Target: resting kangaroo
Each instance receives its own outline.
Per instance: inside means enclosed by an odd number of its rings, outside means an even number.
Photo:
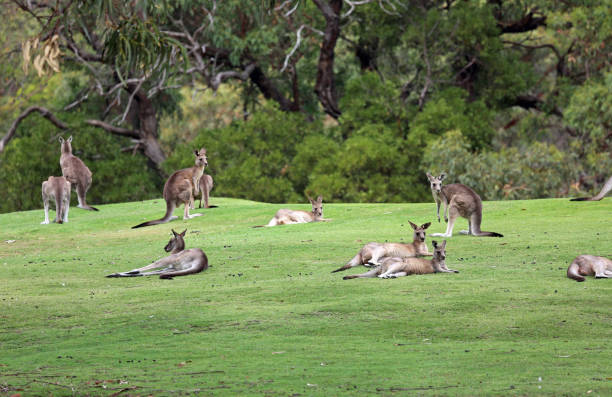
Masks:
[[[60,177],[50,176],[47,181],[42,182],[42,196],[45,214],[45,220],[40,224],[49,224],[49,204],[52,198],[55,201],[56,215],[54,222],[60,223],[68,223],[68,218],[71,190],[71,185],[65,177]]]
[[[118,273],[113,273],[105,277],[134,277],[141,276],[160,275],[160,279],[171,279],[174,277],[198,273],[208,268],[208,260],[206,254],[199,248],[193,248],[188,250],[184,250],[185,247],[184,238],[186,230],[179,234],[172,230],[173,236],[165,247],[165,252],[171,252],[171,255],[158,260],[149,265],[126,272]]]
[[[575,280],[579,282],[585,281],[584,276],[595,276],[595,278],[612,278],[612,260],[601,256],[585,255],[580,255],[574,259],[567,269],[567,277]]]
[[[98,211],[98,209],[90,206],[86,203],[86,194],[90,187],[92,182],[92,174],[88,167],[84,163],[81,159],[73,155],[71,146],[72,136],[71,136],[66,140],[59,136],[59,141],[61,144],[61,149],[60,164],[63,176],[73,185],[76,187],[78,202],[78,207],[87,210]]]
[[[312,206],[312,211],[308,212],[299,210],[279,209],[274,216],[266,226],[267,227],[289,224],[306,223],[322,221],[330,221],[330,219],[324,219],[323,216],[322,196],[318,196],[316,201],[309,197],[308,198]],[[254,226],[255,227],[264,227],[264,225]]]
[[[177,218],[172,216],[173,211],[182,204],[184,204],[184,219],[186,220],[203,214],[196,214],[190,215],[189,212],[190,207],[193,202],[193,194],[199,192],[199,181],[207,164],[206,149],[194,150],[195,158],[195,166],[180,170],[175,172],[169,177],[164,186],[163,193],[163,197],[166,202],[166,212],[163,218],[156,220],[145,222],[132,227],[132,229],[164,223]]]
[[[592,197],[578,198],[571,199],[570,201],[599,201],[603,199],[606,195],[606,194],[612,190],[612,175],[605,183],[600,193],[595,196]]]
[[[425,242],[426,233],[425,230],[432,224],[429,222],[420,226],[420,227],[410,221],[408,221],[414,230],[413,238],[413,242],[409,244],[397,243],[380,243],[372,242],[367,244],[345,265],[331,272],[337,272],[361,265],[369,266],[374,265],[379,265],[381,258],[392,257],[404,257],[431,256],[432,254],[428,252],[428,248]]]
[[[418,258],[410,258],[390,257],[383,260],[381,265],[365,273],[355,275],[351,275],[343,277],[344,280],[358,278],[371,278],[375,277],[384,278],[393,278],[405,276],[413,274],[426,274],[442,272],[449,273],[460,273],[455,270],[448,269],[445,263],[445,254],[446,239],[439,246],[436,241],[432,241],[434,251],[432,259]]]
[[[427,172],[426,174],[430,182],[432,193],[437,206],[437,214],[438,220],[440,223],[440,206],[442,202],[445,206],[444,215],[444,219],[447,223],[447,229],[445,233],[435,233],[430,236],[451,237],[456,218],[460,216],[468,220],[469,230],[459,232],[462,234],[467,234],[475,236],[502,237],[504,235],[493,232],[481,231],[480,227],[482,219],[482,202],[478,194],[468,187],[462,184],[450,184],[442,187],[442,181],[446,176],[445,172],[436,177]]]

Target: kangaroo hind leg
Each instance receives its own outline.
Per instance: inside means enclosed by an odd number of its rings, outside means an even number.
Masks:
[[[449,204],[450,209],[449,210],[449,215],[446,232],[444,233],[435,233],[431,234],[431,236],[442,237],[452,237],[452,233],[454,225],[456,219],[459,215],[459,211],[458,210],[453,204]]]

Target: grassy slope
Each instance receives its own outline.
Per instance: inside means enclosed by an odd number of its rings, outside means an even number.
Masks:
[[[362,395],[366,393],[444,395],[577,395],[592,390],[592,395],[611,395],[612,280],[594,280],[578,283],[564,277],[568,263],[578,254],[589,253],[612,257],[612,198],[596,203],[571,203],[566,200],[486,202],[483,230],[502,232],[505,239],[454,236],[447,244],[447,264],[462,273],[404,277],[396,280],[364,279],[342,281],[343,274],[362,272],[364,268],[331,274],[332,270],[345,263],[367,241],[411,241],[412,235],[407,219],[420,223],[434,220],[435,204],[361,204],[325,205],[325,215],[334,222],[252,229],[248,226],[266,223],[279,206],[239,200],[213,198],[212,203],[220,206],[195,219],[135,230],[129,226],[163,215],[164,207],[162,200],[101,206],[98,214],[72,208],[68,225],[41,225],[43,210],[0,215],[0,394],[51,392],[55,395],[89,394],[108,395],[133,386],[121,395],[166,395],[178,390],[218,395],[255,394],[284,395]],[[202,247],[213,267],[203,273],[170,281],[153,278],[107,279],[104,274],[140,267],[162,256],[171,228],[188,230],[186,247]],[[435,222],[429,232],[443,232],[446,225]],[[467,226],[465,219],[456,223],[455,233]],[[307,205],[291,205],[297,209],[308,209]]]

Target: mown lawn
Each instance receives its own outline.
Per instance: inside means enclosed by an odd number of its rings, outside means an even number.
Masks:
[[[575,203],[564,200],[486,202],[482,229],[505,234],[504,238],[476,238],[456,234],[468,224],[461,218],[447,244],[447,265],[461,273],[414,276],[388,280],[374,279],[342,280],[342,275],[364,271],[364,267],[331,274],[369,241],[412,241],[409,219],[419,224],[435,220],[435,204],[325,204],[325,214],[332,222],[254,229],[249,226],[265,224],[278,208],[310,209],[308,204],[274,205],[241,200],[212,198],[219,208],[202,210],[204,217],[134,230],[130,226],[164,215],[163,200],[97,206],[101,212],[88,212],[72,206],[69,224],[41,225],[43,210],[0,215],[0,395],[284,395],[386,395],[550,395],[612,395],[612,280],[589,279],[581,284],[565,277],[566,267],[576,255],[586,253],[612,257],[612,197],[595,203]],[[187,227],[186,248],[202,247],[212,266],[201,274],[169,280],[154,278],[107,279],[104,275],[145,265],[162,256],[172,228],[180,232]],[[445,224],[435,222],[428,232],[444,232]]]

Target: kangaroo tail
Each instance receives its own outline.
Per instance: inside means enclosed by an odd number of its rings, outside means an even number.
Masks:
[[[363,264],[362,256],[361,251],[354,256],[347,264],[331,272],[333,273],[343,271],[360,265]]]
[[[255,225],[257,226],[252,226],[252,228],[259,228],[266,227],[266,225]]]
[[[504,237],[503,235],[495,232],[480,231],[476,233],[474,233],[475,236],[484,237]]]
[[[116,273],[110,274],[105,277],[109,278],[128,277],[134,277],[143,276],[143,274],[141,272],[137,271],[130,271],[128,272]]]
[[[575,280],[579,282],[581,282],[585,281],[585,278],[579,274],[579,266],[575,261],[570,264],[570,265],[567,270],[567,277]]]
[[[63,213],[63,202],[60,189],[57,189],[55,192],[56,217],[55,219],[56,223],[62,224],[63,222],[63,217],[62,219]]]
[[[100,210],[87,204],[85,204],[80,208],[92,211],[98,211]]]
[[[594,199],[591,197],[582,197],[580,198],[575,198],[569,200],[571,201],[591,201]]]
[[[166,201],[166,205],[167,203],[167,208],[166,213],[163,218],[142,223],[132,227],[132,229],[160,224],[168,222],[172,216],[172,214],[175,208],[175,205],[171,202]]]
[[[169,272],[161,274],[159,278],[162,279],[172,279],[173,277],[182,276],[199,273],[207,268],[207,265],[206,267],[196,268],[192,268],[184,270],[179,271]]]
[[[358,278],[358,275],[347,275],[349,276],[345,276],[344,275],[343,280],[346,280]]]

